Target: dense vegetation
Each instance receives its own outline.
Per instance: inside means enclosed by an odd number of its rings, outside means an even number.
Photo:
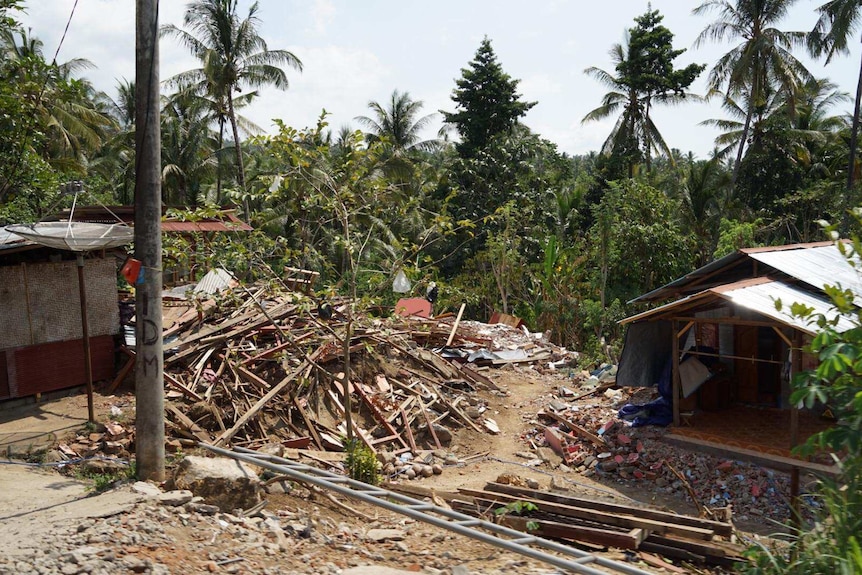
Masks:
[[[601,358],[601,341],[618,342],[616,319],[635,311],[625,302],[739,246],[804,241],[823,238],[814,222],[821,219],[853,224],[845,215],[859,200],[856,114],[845,114],[853,99],[825,78],[813,78],[796,57],[805,50],[828,60],[845,54],[862,12],[859,1],[832,0],[813,13],[811,33],[786,32],[777,28],[793,0],[707,0],[694,11],[716,17],[697,40],[739,42],[710,70],[696,63],[680,69],[673,64],[681,52],[656,9],[635,16],[624,43],[611,46],[614,69],[588,68],[583,81],[598,80],[610,90],[583,122],[612,117],[617,119],[601,150],[572,158],[521,122],[534,103],[525,101],[495,53],[491,38],[484,38],[452,88],[452,111],[444,113],[445,129],[434,139],[423,139],[432,116],[423,115],[421,103],[397,88],[385,102],[369,102],[367,115],[356,117],[357,130],[330,131],[325,114],[315,126],[281,126],[277,134],[267,135],[241,115],[263,85],[287,89],[289,76],[302,71],[301,55],[270,47],[260,38],[258,4],[242,12],[236,0],[193,0],[182,23],[163,26],[162,36],[189,49],[201,66],[165,80],[161,105],[163,196],[165,205],[194,217],[232,206],[257,229],[253,234],[224,236],[200,245],[196,258],[253,276],[287,265],[320,271],[325,288],[392,303],[391,278],[403,269],[419,294],[430,280],[441,286],[440,310],[467,301],[469,317],[486,318],[495,310],[517,314],[535,331],[548,331],[554,340]],[[113,96],[96,91],[85,76],[92,63],[78,59],[62,63],[46,61],[40,40],[16,20],[24,0],[0,1],[0,223],[36,221],[63,202],[57,184],[80,178],[101,203],[130,204],[134,191],[134,84],[120,81]],[[703,96],[722,100],[724,117],[703,120],[722,129],[711,158],[698,159],[666,142],[652,115],[656,106],[680,105]],[[167,261],[180,267],[190,255],[188,245],[165,242]],[[710,94],[694,95],[688,89],[700,74],[708,74]]]

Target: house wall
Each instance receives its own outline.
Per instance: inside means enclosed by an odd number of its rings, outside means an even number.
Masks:
[[[77,266],[75,261],[58,262],[30,263],[0,267],[0,399],[19,397],[86,384]],[[94,380],[111,378],[114,372],[114,336],[120,329],[116,281],[116,264],[113,258],[85,260],[84,272],[93,375]]]
[[[80,304],[76,261],[66,261],[54,263],[28,263],[12,266],[0,267],[0,350],[25,346],[80,339],[82,335]],[[84,277],[88,308],[88,328],[91,337],[117,334],[119,330],[119,313],[117,301],[116,265],[113,259],[86,259],[84,269]]]

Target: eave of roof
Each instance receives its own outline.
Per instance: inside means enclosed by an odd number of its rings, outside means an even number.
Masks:
[[[729,303],[748,310],[784,325],[812,335],[819,331],[814,321],[795,317],[789,312],[792,303],[801,303],[813,309],[814,317],[822,313],[826,318],[837,320],[836,329],[840,332],[846,331],[854,327],[853,317],[839,316],[832,307],[829,300],[789,284],[763,277],[744,280],[708,289],[642,313],[623,319],[620,323],[625,324],[648,320],[671,319],[681,310],[685,310],[689,317],[700,311]],[[781,309],[777,308],[777,302],[781,302]]]
[[[778,259],[786,261],[790,258],[780,255],[785,252],[835,246],[832,241],[802,243],[752,248],[743,248],[724,256],[658,288],[630,300],[628,304],[643,302],[657,301],[676,296],[687,286],[696,286],[698,282],[710,277],[719,275],[722,271],[729,270],[746,260],[760,261],[764,263]],[[812,286],[816,289],[823,291],[823,284]],[[779,270],[789,275],[793,275],[783,270]],[[771,257],[770,254],[776,254],[778,257]],[[860,296],[862,296],[862,287],[860,287]],[[804,278],[796,278],[808,282]]]

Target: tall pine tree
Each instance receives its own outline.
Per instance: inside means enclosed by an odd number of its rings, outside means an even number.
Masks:
[[[462,77],[456,81],[456,87],[451,97],[456,104],[457,113],[443,112],[445,121],[456,128],[462,141],[456,146],[460,158],[472,158],[479,151],[487,147],[495,135],[511,132],[520,117],[521,119],[537,102],[523,102],[516,91],[519,80],[513,79],[503,71],[489,40],[485,36],[468,68],[461,69]]]

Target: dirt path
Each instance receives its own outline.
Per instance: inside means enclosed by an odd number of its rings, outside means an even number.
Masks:
[[[86,483],[63,476],[51,470],[34,469],[21,464],[3,463],[0,467],[0,547],[4,554],[12,556],[25,554],[29,550],[51,545],[51,541],[55,536],[50,529],[75,529],[79,520],[111,516],[131,509],[134,504],[143,498],[129,489],[114,490],[94,497],[90,496]]]

